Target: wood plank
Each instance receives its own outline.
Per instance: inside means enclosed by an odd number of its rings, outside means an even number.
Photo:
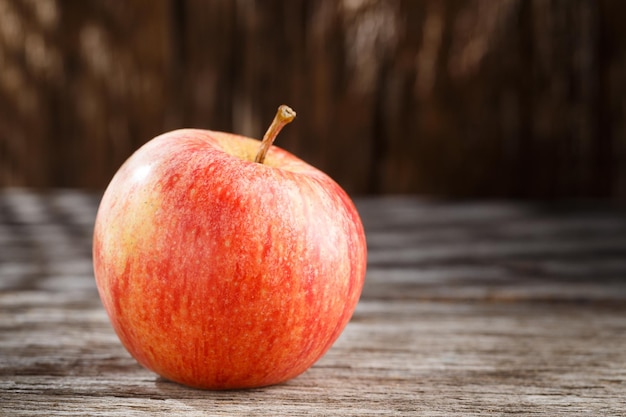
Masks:
[[[625,256],[626,216],[620,207],[599,206],[560,208],[508,203],[446,203],[414,199],[364,199],[358,201],[368,233],[371,261],[363,297],[348,328],[326,356],[304,374],[279,386],[243,391],[213,392],[190,389],[167,381],[140,367],[121,346],[100,304],[90,268],[90,235],[99,196],[67,191],[42,195],[16,190],[0,193],[0,416],[69,416],[262,415],[283,416],[318,415],[372,416],[529,415],[563,416],[578,415],[618,416],[626,414],[626,273]]]
[[[264,1],[141,0],[114,2],[109,0],[36,2],[0,1],[0,76],[0,185],[104,187],[131,152],[153,136],[175,128],[195,126],[261,137],[279,103],[286,102],[299,112],[299,119],[282,134],[281,144],[338,180],[351,193],[413,193],[460,196],[505,196],[551,198],[571,196],[626,199],[625,73],[626,32],[623,26],[626,3],[619,1],[495,1],[383,0],[331,2],[306,0]]]
[[[280,386],[254,390],[219,393],[193,390],[168,382],[141,368],[125,352],[110,329],[105,315],[95,302],[89,308],[73,297],[46,303],[33,294],[32,305],[19,299],[20,311],[12,321],[2,317],[2,334],[13,333],[14,339],[2,338],[1,358],[11,358],[10,363],[3,362],[0,389],[2,400],[0,410],[9,415],[67,415],[88,411],[88,415],[166,415],[172,412],[210,413],[217,415],[304,415],[311,413],[343,415],[412,415],[418,411],[427,415],[477,415],[491,411],[502,413],[542,413],[553,416],[580,413],[611,415],[610,411],[626,410],[624,402],[626,350],[626,309],[582,309],[576,305],[496,304],[362,301],[350,325],[332,350],[307,373]]]

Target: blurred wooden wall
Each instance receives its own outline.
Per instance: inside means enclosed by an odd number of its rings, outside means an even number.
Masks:
[[[104,187],[120,164],[144,142],[161,132],[179,127],[201,127],[261,137],[278,104],[289,103],[298,113],[298,119],[283,132],[277,142],[330,174],[351,193],[416,193],[449,196],[541,198],[595,197],[626,200],[626,2],[615,0],[236,0],[90,0],[0,0],[0,185],[44,187]]]

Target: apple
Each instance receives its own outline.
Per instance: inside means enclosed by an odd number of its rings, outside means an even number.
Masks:
[[[120,168],[110,182],[99,205],[93,236],[94,273],[101,301],[122,344],[140,364],[167,379],[193,387],[208,389],[233,389],[259,387],[284,382],[306,371],[330,348],[350,320],[361,294],[366,270],[366,240],[360,216],[346,192],[326,174],[272,144],[281,127],[295,118],[294,110],[281,106],[263,141],[223,132],[194,129],[175,130],[156,137],[137,150]]]

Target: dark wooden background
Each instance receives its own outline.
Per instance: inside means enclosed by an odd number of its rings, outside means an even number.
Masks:
[[[626,2],[615,0],[288,0],[144,0],[120,1],[0,0],[0,186],[104,188],[119,165],[140,145],[158,133],[178,127],[203,127],[260,137],[278,105],[284,102],[295,108],[300,116],[279,138],[279,144],[329,173],[352,194],[413,193],[448,196],[535,198],[602,198],[626,201]]]

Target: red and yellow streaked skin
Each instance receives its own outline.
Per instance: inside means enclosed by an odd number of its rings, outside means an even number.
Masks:
[[[225,133],[186,129],[163,134],[145,145],[121,167],[104,194],[95,223],[93,255],[96,280],[102,302],[123,345],[144,366],[166,378],[193,387],[219,389],[257,387],[282,382],[303,373],[328,350],[350,320],[362,290],[366,267],[366,244],[363,228],[355,207],[342,189],[330,177],[277,147],[271,147],[264,165],[253,162],[260,141]]]

